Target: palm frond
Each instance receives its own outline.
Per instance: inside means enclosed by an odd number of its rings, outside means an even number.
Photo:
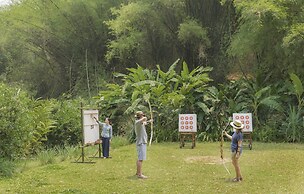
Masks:
[[[279,111],[283,111],[282,105],[278,102],[279,96],[270,96],[265,98],[260,101],[260,105],[263,105],[275,110]]]
[[[299,97],[301,97],[304,91],[303,86],[301,81],[297,75],[293,73],[290,74],[290,80],[291,78],[295,91],[296,95]]]
[[[265,87],[256,92],[255,95],[257,99],[261,98],[261,96],[265,93],[270,90],[270,86],[266,86],[268,87]]]

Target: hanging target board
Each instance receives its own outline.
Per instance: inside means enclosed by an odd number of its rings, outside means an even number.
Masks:
[[[195,114],[179,114],[179,132],[197,132],[197,115]]]
[[[96,118],[98,118],[98,110],[82,110],[83,112],[83,141],[84,145],[91,144],[92,144],[98,140],[100,139],[99,131],[99,127],[98,123],[94,120],[94,116]]]
[[[253,132],[252,117],[252,113],[233,113],[233,121],[236,120],[240,120],[244,125],[244,127],[242,131],[245,132]]]

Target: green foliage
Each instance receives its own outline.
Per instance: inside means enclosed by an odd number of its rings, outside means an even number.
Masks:
[[[288,110],[286,112],[286,117],[287,117],[285,122],[283,122],[283,126],[282,130],[284,130],[285,138],[286,141],[289,142],[301,142],[301,141],[304,137],[304,133],[303,126],[304,122],[303,117],[302,115],[303,111],[294,106],[290,106]]]
[[[136,110],[143,110],[150,117],[152,113],[155,125],[155,141],[177,140],[177,124],[174,118],[178,116],[179,113],[192,113],[201,108],[194,102],[202,100],[203,93],[207,91],[208,84],[211,80],[208,75],[212,68],[206,67],[198,67],[191,71],[188,66],[184,61],[180,75],[175,70],[179,61],[175,61],[171,66],[167,72],[162,71],[158,65],[157,71],[145,69],[138,65],[138,68],[128,68],[129,74],[115,74],[123,78],[124,83],[120,86],[117,84],[112,84],[108,85],[109,90],[100,91],[97,102],[105,112],[110,111],[114,113],[113,117],[125,118],[126,116],[132,118]],[[128,133],[133,141],[134,136],[133,131],[133,118],[128,121],[124,120],[126,124]],[[120,123],[120,125],[126,125],[121,123]],[[117,114],[119,110],[120,114]]]
[[[44,150],[40,152],[38,152],[37,157],[37,158],[40,162],[41,166],[42,165],[52,164],[56,162],[55,159],[56,153],[54,149],[48,149],[50,150],[45,151],[47,150]]]
[[[29,147],[34,140],[32,135],[30,134],[35,132],[32,126],[32,119],[33,118],[29,117],[30,111],[29,107],[32,101],[27,95],[26,93],[19,88],[10,87],[1,83],[0,84],[0,105],[1,109],[0,114],[0,124],[1,122],[0,131],[0,157],[10,158],[10,159],[27,154]]]
[[[6,159],[2,158],[0,158],[0,177],[12,177],[13,173],[14,174],[16,166],[14,162],[11,160]]]
[[[293,84],[293,88],[292,92],[296,95],[298,102],[298,107],[301,108],[303,107],[304,99],[303,93],[304,91],[303,86],[301,81],[297,75],[292,73],[291,75],[290,73],[290,79],[291,79]]]
[[[216,83],[224,83],[231,72],[249,74],[252,78],[265,77],[268,83],[273,84],[282,78],[287,78],[289,72],[296,72],[303,78],[303,0],[282,1],[249,0],[239,1],[209,0],[199,1],[169,0],[128,0],[76,0],[72,1],[54,0],[50,1],[22,0],[0,10],[0,79],[8,83],[22,83],[24,88],[28,89],[34,96],[43,98],[58,97],[65,93],[75,96],[86,96],[95,95],[104,88],[104,84],[112,79],[110,72],[114,71],[127,73],[126,68],[136,67],[135,62],[148,69],[162,63],[162,68],[167,70],[172,62],[177,58],[181,58],[192,69],[202,66],[210,66],[215,69],[210,75]]]
[[[74,99],[76,100],[71,100],[53,101],[54,105],[52,112],[53,116],[52,117],[56,122],[56,126],[52,128],[52,130],[47,134],[47,138],[46,145],[49,147],[69,145],[76,145],[80,143],[82,139],[81,115],[80,106],[81,99]]]
[[[116,9],[112,9],[112,12],[115,17],[107,22],[106,23],[114,36],[114,39],[109,41],[108,50],[106,57],[108,61],[118,60],[131,66],[136,61],[141,64],[148,64],[152,65],[156,63],[166,64],[178,57],[179,53],[176,53],[178,45],[174,44],[177,40],[176,31],[177,33],[179,22],[181,21],[184,14],[184,2],[179,0],[173,1],[169,0],[163,1],[158,0],[152,2],[143,0],[141,1],[132,1],[127,4],[122,5]],[[169,52],[173,51],[173,56],[168,57]]]
[[[30,149],[31,153],[33,153],[42,148],[43,142],[47,141],[47,135],[54,127],[55,129],[56,121],[52,119],[52,114],[54,101],[49,100],[51,101],[43,100],[45,101],[39,100],[33,101],[33,105],[29,106],[30,110],[31,110],[28,115],[32,122],[31,125],[32,131],[30,134],[31,140]]]
[[[78,144],[81,140],[81,128],[79,120],[79,100],[32,100],[32,96],[46,98],[57,97],[66,92],[69,97],[94,95],[99,92],[97,101],[102,117],[112,117],[114,124],[113,129],[116,134],[124,134],[134,140],[133,125],[133,113],[137,108],[155,114],[156,133],[154,141],[174,140],[178,138],[176,131],[177,125],[175,118],[179,113],[194,112],[199,114],[199,132],[202,139],[215,140],[226,119],[234,112],[253,112],[258,140],[299,141],[301,135],[289,135],[299,132],[304,101],[302,79],[304,74],[303,67],[303,28],[304,8],[303,0],[286,1],[282,0],[233,1],[221,0],[188,1],[180,0],[115,0],[66,0],[39,1],[35,0],[24,0],[9,6],[0,8],[0,80],[6,83],[22,83],[21,92],[14,88],[2,86],[0,100],[1,109],[0,118],[2,125],[0,129],[0,156],[14,158],[39,151],[45,145],[51,147],[58,145]],[[112,76],[112,71],[123,72],[113,75],[119,78],[118,83]],[[226,77],[233,77],[238,81],[226,82]],[[185,63],[175,62],[171,62],[180,57]],[[280,125],[270,117],[280,118]],[[211,79],[215,80],[212,88],[208,85]],[[22,90],[30,90],[29,96]],[[12,153],[7,147],[14,147]],[[246,79],[237,80],[242,76]]]
[[[52,147],[60,145],[75,145],[81,142],[82,137],[80,111],[80,100],[65,100],[60,102],[55,100],[32,100],[26,92],[17,87],[10,87],[4,84],[0,84],[0,104],[1,108],[0,119],[1,123],[0,132],[0,136],[1,140],[0,145],[0,156],[9,159],[14,159],[38,152],[43,149],[45,145]]]
[[[111,17],[110,8],[114,7],[120,4],[123,0],[112,1],[108,0],[97,1],[93,0],[83,1],[84,0],[64,1],[60,0],[46,1],[24,0],[0,12],[1,37],[0,42],[3,55],[0,59],[4,66],[5,70],[4,74],[5,78],[8,82],[22,82],[35,93],[37,97],[57,97],[64,93],[68,92],[74,95],[81,92],[88,85],[84,84],[87,80],[85,71],[87,66],[90,77],[90,84],[95,87],[100,84],[103,78],[99,75],[106,69],[104,57],[109,36],[107,27],[104,22]],[[19,54],[22,49],[22,55]]]
[[[129,145],[129,142],[127,138],[122,136],[113,136],[115,137],[111,138],[111,149],[114,149],[128,145]]]
[[[253,70],[249,72],[256,75],[258,71],[264,76],[265,74],[271,76],[271,79],[267,82],[275,83],[283,78],[287,78],[289,76],[282,70],[288,70],[291,72],[303,72],[300,67],[303,64],[300,56],[303,51],[303,36],[300,32],[302,28],[301,23],[303,23],[303,7],[304,5],[302,0],[286,1],[266,1],[262,0],[254,1],[245,0],[243,1],[234,1],[234,5],[240,14],[238,29],[234,35],[228,51],[230,55],[235,56],[239,59],[241,64],[247,68]]]
[[[178,32],[178,39],[181,43],[183,45],[187,48],[190,47],[195,53],[195,55],[198,55],[198,58],[203,59],[207,57],[206,49],[210,47],[211,43],[208,37],[207,30],[201,26],[198,22],[194,20],[189,19],[184,21],[184,22],[180,24]]]

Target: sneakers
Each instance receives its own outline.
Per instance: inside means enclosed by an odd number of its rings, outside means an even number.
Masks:
[[[232,182],[240,182],[244,179],[241,177],[240,178],[236,178],[232,179]]]
[[[143,175],[138,175],[136,176],[140,179],[147,179],[148,177],[142,174]]]

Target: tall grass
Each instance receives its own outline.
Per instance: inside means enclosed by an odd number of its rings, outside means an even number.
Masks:
[[[15,168],[16,166],[14,161],[2,158],[0,158],[0,176],[6,177],[10,177],[14,174]]]
[[[42,166],[50,164],[54,164],[63,162],[67,160],[73,161],[74,160],[81,156],[81,150],[79,146],[72,146],[68,145],[63,147],[57,147],[51,148],[37,152],[37,155],[30,156],[30,157],[13,161],[6,159],[0,158],[0,177],[10,177],[17,173],[22,173],[33,168],[38,166]],[[127,138],[119,136],[112,137],[111,146],[111,150],[113,150],[126,145],[130,144]],[[90,146],[85,148],[85,152],[86,156],[90,156],[95,154],[98,149],[95,144],[95,146]]]
[[[123,146],[128,145],[130,144],[128,139],[126,137],[118,136],[114,136],[111,140],[111,145],[110,145],[112,149],[115,149]]]
[[[38,152],[37,156],[38,162],[39,160],[41,165],[51,164],[55,163],[56,150],[54,149],[50,149],[48,150],[44,150],[40,152]]]

